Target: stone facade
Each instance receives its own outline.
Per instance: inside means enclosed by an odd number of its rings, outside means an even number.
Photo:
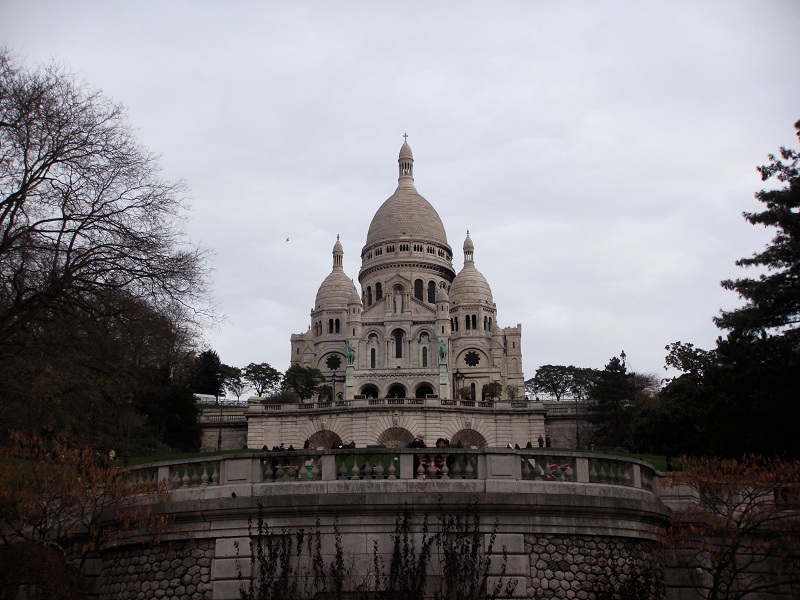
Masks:
[[[474,265],[475,246],[468,233],[464,245],[464,266],[457,275],[453,267],[453,255],[441,219],[431,204],[415,190],[413,174],[414,162],[410,147],[405,142],[400,150],[398,188],[378,209],[371,223],[361,254],[360,295],[342,267],[343,247],[338,237],[333,249],[333,268],[318,290],[308,332],[291,336],[291,362],[320,369],[335,388],[334,399],[373,398],[457,398],[459,388],[467,388],[472,400],[481,400],[483,385],[495,382],[506,388],[515,386],[522,397],[524,390],[520,326],[499,328],[496,307],[487,281]]]
[[[404,447],[420,434],[432,445],[439,436],[466,447],[524,446],[544,433],[543,410],[525,405],[520,325],[502,328],[498,325],[498,311],[488,281],[475,266],[475,246],[468,231],[463,246],[463,267],[457,274],[444,226],[435,208],[414,188],[414,158],[407,142],[400,149],[398,186],[393,194],[375,211],[361,252],[360,293],[343,268],[344,247],[338,236],[332,251],[332,270],[319,287],[306,333],[291,335],[291,363],[320,369],[331,387],[331,394],[297,406],[278,406],[253,398],[248,411],[247,447],[308,444],[313,448],[331,448],[343,443]],[[484,393],[491,383],[492,393]]]
[[[166,546],[130,546],[123,549],[112,549],[104,553],[102,560],[102,583],[99,596],[105,600],[141,600],[152,598],[160,598],[182,600],[206,600],[212,598],[211,570],[215,545],[214,540],[198,540],[189,542],[172,542]]]
[[[525,535],[525,549],[530,557],[530,575],[527,579],[527,597],[589,600],[601,592],[612,592],[627,584],[640,586],[637,591],[648,588],[653,597],[662,597],[664,592],[663,586],[664,568],[661,556],[663,552],[657,543],[647,540],[605,536]]]

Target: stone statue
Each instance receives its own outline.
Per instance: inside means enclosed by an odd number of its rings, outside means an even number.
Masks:
[[[398,313],[402,312],[402,297],[399,291],[397,291],[394,295],[394,313]]]
[[[439,355],[440,359],[445,359],[447,356],[447,348],[445,343],[444,340],[439,340]]]
[[[347,349],[347,353],[348,365],[354,365],[356,351],[354,346],[348,341],[346,343]]]

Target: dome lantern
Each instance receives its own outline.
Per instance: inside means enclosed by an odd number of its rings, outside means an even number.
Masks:
[[[399,175],[398,180],[401,184],[405,181],[413,182],[413,154],[407,142],[407,134],[404,134],[404,142],[401,148],[398,159],[399,169]]]

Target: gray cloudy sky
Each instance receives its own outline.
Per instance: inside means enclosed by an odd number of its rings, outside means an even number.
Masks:
[[[185,180],[191,189],[190,238],[216,251],[211,293],[228,319],[205,338],[228,365],[267,361],[282,370],[289,366],[289,335],[306,331],[317,288],[331,269],[331,249],[339,233],[345,250],[345,272],[357,282],[361,251],[373,213],[396,187],[398,153],[404,131],[414,152],[416,189],[440,212],[460,271],[466,229],[475,242],[475,262],[492,286],[500,326],[522,323],[525,376],[547,363],[599,367],[624,349],[634,370],[663,373],[664,345],[679,340],[709,348],[718,334],[710,319],[722,308],[738,305],[737,296],[720,288],[719,280],[741,274],[733,262],[760,249],[772,236],[742,220],[741,211],[759,209],[753,195],[762,185],[755,168],[782,145],[797,146],[792,124],[800,118],[800,4],[796,0],[615,2],[574,1],[476,2],[158,2],[1,0],[0,40],[31,66],[54,59],[126,107],[140,142],[160,156],[166,178]]]

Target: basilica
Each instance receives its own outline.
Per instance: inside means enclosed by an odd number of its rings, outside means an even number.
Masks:
[[[332,386],[335,399],[341,401],[378,398],[458,398],[484,401],[488,393],[495,399],[524,395],[520,326],[500,328],[490,285],[475,264],[476,248],[468,231],[463,246],[463,266],[457,275],[453,263],[453,254],[439,213],[414,187],[414,156],[406,140],[400,149],[398,188],[379,208],[372,219],[361,254],[361,266],[358,276],[361,294],[343,269],[343,243],[337,238],[332,251],[332,270],[319,287],[311,313],[311,322],[307,333],[291,335],[291,362],[320,369]]]
[[[327,448],[348,444],[360,447],[403,447],[421,437],[433,442],[441,437],[461,446],[478,448],[526,445],[545,435],[545,408],[525,398],[520,325],[501,329],[491,287],[476,265],[476,247],[468,231],[463,244],[463,266],[456,274],[453,252],[439,213],[415,188],[413,154],[406,140],[400,150],[398,188],[375,212],[362,248],[358,287],[343,269],[344,243],[337,237],[333,247],[331,271],[318,288],[306,333],[291,335],[291,363],[320,369],[328,383],[318,397],[298,403],[277,404],[261,397],[250,398],[246,412],[246,448],[283,446]]]

